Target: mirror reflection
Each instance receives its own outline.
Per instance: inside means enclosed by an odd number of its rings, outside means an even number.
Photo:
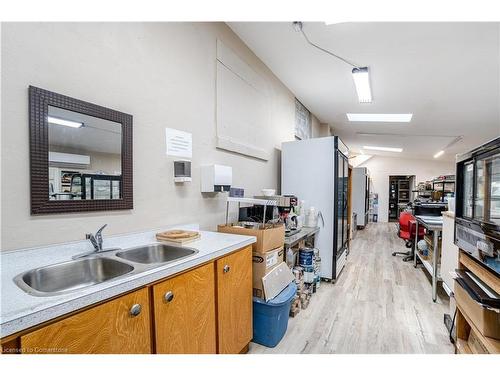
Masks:
[[[121,199],[122,191],[121,148],[122,144],[122,129],[120,123],[110,121],[51,106],[49,106],[48,116],[49,160],[49,199],[56,200]]]

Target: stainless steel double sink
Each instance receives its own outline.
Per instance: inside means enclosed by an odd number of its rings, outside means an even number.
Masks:
[[[123,250],[119,249],[109,252],[96,253],[77,259],[29,270],[15,277],[14,281],[21,289],[30,294],[38,296],[50,296],[67,293],[115,279],[122,276],[136,274],[149,270],[180,259],[195,255],[199,251],[192,248],[160,243],[146,245]]]

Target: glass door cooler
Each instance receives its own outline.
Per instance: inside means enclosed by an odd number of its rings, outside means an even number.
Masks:
[[[500,276],[500,137],[499,137],[467,153],[457,157],[455,240],[457,246],[471,255],[478,261],[484,264]]]

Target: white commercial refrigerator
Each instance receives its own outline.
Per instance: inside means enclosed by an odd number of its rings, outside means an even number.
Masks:
[[[364,228],[368,224],[369,206],[369,187],[370,183],[369,172],[366,167],[360,167],[352,169],[352,211],[357,214],[357,224],[358,228]]]
[[[338,277],[347,260],[348,235],[349,231],[347,220],[348,212],[347,207],[348,185],[348,148],[337,136],[286,142],[282,144],[282,195],[294,194],[301,200],[305,200],[307,209],[312,206],[322,212],[324,223],[316,237],[315,245],[319,250],[321,258],[321,277],[335,281]]]

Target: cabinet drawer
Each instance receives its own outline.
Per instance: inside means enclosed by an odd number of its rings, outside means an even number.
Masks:
[[[153,286],[156,348],[156,353],[169,354],[183,354],[216,353],[215,289],[214,262],[159,283]]]
[[[54,353],[114,354],[151,353],[151,343],[149,294],[146,287],[64,319],[25,335],[21,337],[21,349],[23,353]]]
[[[479,331],[485,336],[500,340],[500,314],[496,312],[483,307],[473,299],[469,295],[462,287],[459,283],[455,283],[454,293],[457,304],[464,313],[472,320]]]

